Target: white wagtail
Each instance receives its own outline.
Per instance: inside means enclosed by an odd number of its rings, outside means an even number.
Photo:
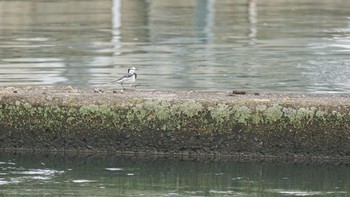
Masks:
[[[114,83],[120,83],[124,90],[126,88],[122,85],[124,84],[130,84],[130,88],[135,81],[136,81],[137,75],[135,71],[136,71],[136,68],[134,67],[132,67],[128,69],[128,73],[124,75],[120,78],[117,80],[111,82]]]

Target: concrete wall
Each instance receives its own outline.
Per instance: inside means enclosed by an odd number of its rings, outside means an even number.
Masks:
[[[175,91],[129,90],[124,91],[107,89],[102,90],[65,88],[59,89],[39,88],[2,88],[0,92],[0,149],[5,150],[69,151],[136,152],[150,154],[182,154],[232,156],[327,158],[350,160],[350,132],[349,128],[350,116],[350,97],[339,95],[266,94],[231,95],[227,92]]]

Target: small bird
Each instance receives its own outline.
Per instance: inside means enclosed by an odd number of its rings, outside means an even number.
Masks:
[[[130,84],[130,88],[135,81],[136,81],[137,75],[135,71],[136,71],[136,68],[134,67],[132,67],[128,69],[128,73],[124,75],[120,78],[117,80],[111,82],[114,83],[120,83],[124,90],[126,88],[122,85],[124,84]]]

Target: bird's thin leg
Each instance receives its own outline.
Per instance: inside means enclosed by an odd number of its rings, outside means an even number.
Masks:
[[[125,90],[125,86],[124,88],[123,83],[121,83],[121,85],[123,88],[123,90]]]

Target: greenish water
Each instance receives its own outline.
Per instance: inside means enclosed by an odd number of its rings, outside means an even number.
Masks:
[[[183,89],[224,90],[235,89],[267,91],[318,92],[350,92],[350,29],[349,0],[295,0],[291,1],[279,0],[181,0],[177,1],[167,0],[68,0],[61,1],[53,0],[1,0],[0,5],[0,85],[37,85],[101,87],[110,86],[120,88],[120,86],[108,83],[124,74],[131,65],[138,67],[138,88],[159,89]]]
[[[74,155],[70,156],[62,154],[13,154],[1,153],[0,160],[0,196],[165,196],[268,196],[350,196],[350,166],[315,164],[267,162],[242,162],[230,160],[189,160],[169,158],[140,158],[128,156],[102,155]]]

